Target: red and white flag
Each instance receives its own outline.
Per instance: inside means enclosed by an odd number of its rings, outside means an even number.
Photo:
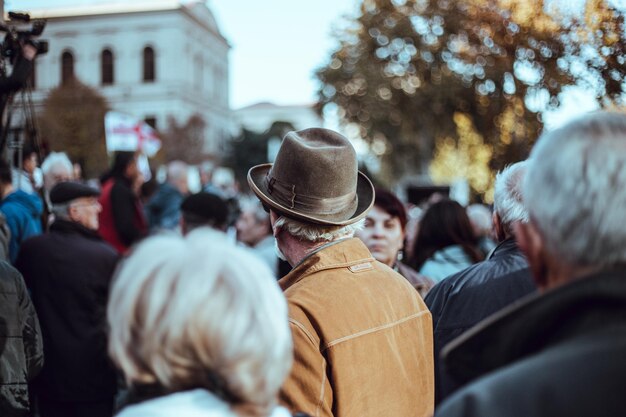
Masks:
[[[106,147],[108,152],[121,151],[135,151],[139,150],[149,157],[154,156],[161,147],[161,143],[154,129],[145,122],[134,117],[123,113],[112,111],[108,111],[105,116]]]

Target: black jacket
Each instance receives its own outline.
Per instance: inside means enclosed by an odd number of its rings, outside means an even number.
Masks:
[[[0,261],[0,417],[14,417],[28,415],[30,406],[27,384],[33,379],[40,370],[43,364],[43,352],[41,331],[35,310],[32,304],[22,277],[18,271],[4,261]]]
[[[626,268],[596,274],[552,290],[541,296],[532,296],[523,303],[503,311],[470,331],[446,348],[443,360],[452,376],[462,382],[476,380],[445,401],[435,415],[439,417],[553,417],[557,416],[578,417],[614,417],[626,415],[626,396],[624,392],[626,377]]]
[[[536,290],[526,258],[521,252],[512,238],[500,243],[494,250],[489,258],[445,279],[434,287],[424,299],[432,314],[434,334],[435,375],[435,391],[436,403],[440,402],[460,387],[452,381],[441,365],[440,353],[445,345],[487,317],[507,306],[524,296]]]
[[[15,266],[21,271],[32,294],[33,302],[39,316],[44,340],[44,350],[46,362],[36,384],[39,395],[49,400],[64,401],[96,401],[112,397],[116,389],[115,372],[108,359],[106,345],[105,313],[110,281],[118,260],[117,252],[99,237],[97,233],[73,222],[58,219],[51,225],[49,233],[31,238],[23,243]]]

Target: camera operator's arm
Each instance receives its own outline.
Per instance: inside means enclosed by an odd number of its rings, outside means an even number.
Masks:
[[[0,94],[8,94],[23,88],[33,68],[33,60],[38,50],[32,45],[26,42],[21,49],[22,53],[17,59],[12,72],[10,76],[6,78],[0,79]]]

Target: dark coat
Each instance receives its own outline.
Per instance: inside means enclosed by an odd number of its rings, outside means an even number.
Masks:
[[[28,415],[30,406],[27,383],[32,380],[40,370],[43,364],[43,352],[41,331],[35,310],[29,296],[22,277],[19,272],[6,262],[0,260],[0,416],[5,417],[23,416]]]
[[[108,359],[106,347],[105,313],[110,281],[118,260],[118,254],[93,231],[73,222],[58,219],[51,225],[49,233],[29,239],[23,244],[16,266],[23,274],[39,316],[44,340],[45,365],[37,381],[38,394],[45,398],[58,401],[95,401],[112,397],[116,389],[115,373]]]
[[[102,209],[99,215],[99,232],[103,239],[114,247],[119,253],[124,254],[128,250],[130,246],[137,242],[147,234],[147,226],[142,205],[138,198],[133,191],[129,180],[125,178],[112,177],[103,184],[102,191],[99,201],[102,206]]]
[[[526,258],[521,252],[512,238],[499,243],[488,259],[447,278],[435,286],[428,294],[425,301],[433,316],[436,388],[436,403],[440,402],[458,388],[441,366],[440,353],[445,345],[482,320],[530,293],[536,290]]]
[[[429,278],[419,273],[412,268],[405,264],[401,262],[397,262],[394,269],[408,280],[418,292],[422,298],[425,298],[426,294],[432,289],[435,284],[435,282]]]
[[[593,275],[552,290],[541,296],[533,296],[484,322],[453,343],[444,352],[444,362],[452,376],[461,382],[475,381],[455,394],[442,404],[435,416],[442,417],[553,417],[557,416],[578,417],[616,417],[625,415],[626,401],[623,384],[626,379],[626,267]]]

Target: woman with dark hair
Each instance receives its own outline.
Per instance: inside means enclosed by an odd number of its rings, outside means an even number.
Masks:
[[[483,259],[483,256],[477,246],[477,239],[474,233],[469,219],[465,210],[458,202],[445,199],[432,204],[426,211],[421,219],[413,253],[413,258],[410,265],[422,274],[438,282],[451,275]]]
[[[119,151],[115,154],[111,170],[101,177],[102,193],[99,201],[102,207],[99,217],[99,234],[120,253],[124,254],[131,245],[146,235],[147,227],[140,200],[133,189],[135,183],[141,174],[137,165],[137,157],[135,152]]]
[[[376,189],[374,205],[367,215],[363,229],[356,232],[356,237],[360,238],[368,248],[375,259],[394,269],[407,279],[418,291],[423,298],[435,283],[400,261],[402,257],[402,250],[404,246],[405,232],[407,221],[407,214],[403,204],[393,193],[382,189]]]

